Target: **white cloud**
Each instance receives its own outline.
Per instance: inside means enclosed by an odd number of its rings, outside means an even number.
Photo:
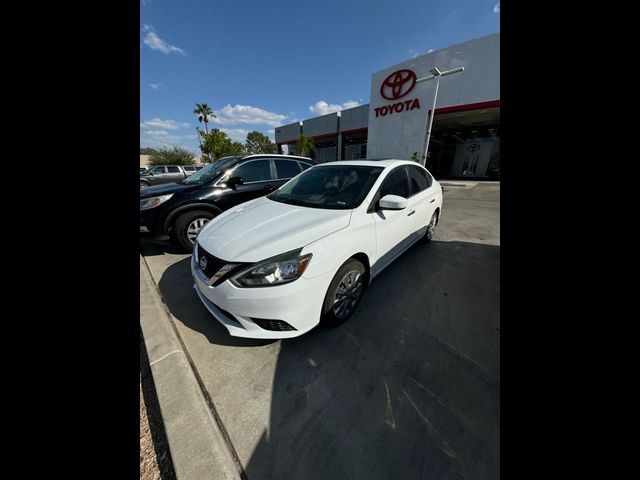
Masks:
[[[158,118],[154,118],[150,120],[147,120],[140,124],[140,128],[145,129],[149,129],[158,128],[168,130],[177,130],[177,129],[190,127],[190,123],[186,122],[178,122],[174,120],[169,119],[165,120]]]
[[[159,130],[153,130],[149,131],[142,131],[140,137],[140,147],[161,147],[165,146],[170,147],[176,145],[180,145],[192,151],[197,151],[198,147],[195,134],[177,135],[173,135],[165,131]]]
[[[243,143],[245,142],[247,134],[249,133],[249,130],[239,128],[231,129],[221,128],[220,130],[229,136],[230,140],[237,141]]]
[[[163,82],[158,82],[160,83],[149,83],[149,87],[154,90],[158,90],[163,84]]]
[[[498,2],[494,7],[493,12],[496,13],[500,13],[500,2]]]
[[[247,105],[242,105],[236,104],[234,107],[228,104],[220,110],[215,112],[217,117],[211,119],[211,122],[222,125],[252,124],[257,125],[266,125],[274,127],[282,125],[289,116],[271,112],[255,107]]]
[[[168,43],[162,39],[156,34],[153,26],[144,24],[142,30],[142,31],[146,33],[143,43],[153,50],[159,51],[165,54],[177,53],[186,56],[186,52],[180,48],[175,46]]]
[[[144,133],[153,137],[166,137],[170,136],[168,132],[165,130],[148,130]]]
[[[360,103],[353,100],[349,100],[341,104],[328,104],[325,100],[320,100],[313,105],[309,107],[310,112],[319,115],[323,115],[343,110],[344,109],[352,108],[360,105]]]

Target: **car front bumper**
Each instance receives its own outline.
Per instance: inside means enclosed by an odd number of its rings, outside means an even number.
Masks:
[[[252,288],[238,288],[228,280],[216,287],[209,286],[206,277],[191,255],[191,271],[195,282],[194,287],[200,299],[209,312],[225,327],[232,336],[261,339],[280,339],[300,336],[318,325],[325,295],[332,278],[330,274],[323,275],[309,279],[303,277],[293,282],[280,286]],[[258,325],[265,320],[275,320],[285,322],[296,330],[269,330]]]
[[[157,209],[150,209],[148,210],[144,210],[139,212],[140,234],[146,234],[157,235],[163,233],[163,224],[161,216],[155,210]]]

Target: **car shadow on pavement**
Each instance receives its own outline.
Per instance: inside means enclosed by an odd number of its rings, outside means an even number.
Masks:
[[[140,252],[144,252],[144,256],[154,256],[168,254],[183,254],[188,253],[173,245],[167,235],[161,235],[157,236],[140,236]]]
[[[472,243],[435,241],[413,246],[380,275],[366,291],[356,313],[347,323],[334,327],[318,327],[302,337],[281,341],[271,393],[269,423],[244,466],[248,479],[334,479],[341,478],[499,479],[500,353],[500,247]],[[188,327],[203,333],[210,342],[223,345],[252,346],[251,341],[231,338],[200,303],[195,292],[184,294],[192,285],[188,258],[167,268],[159,286],[173,314]],[[240,442],[244,433],[227,426],[233,442]],[[232,401],[244,403],[245,398],[236,398],[231,394]],[[245,416],[257,415],[249,410]]]
[[[202,333],[212,343],[222,345],[242,347],[260,346],[274,343],[274,340],[259,340],[238,338],[230,336],[227,331],[208,311],[201,302],[193,287],[194,283],[190,269],[190,261],[191,257],[187,257],[174,264],[165,270],[158,284],[159,289],[166,304],[173,316],[190,329]],[[145,246],[145,256],[148,250]]]

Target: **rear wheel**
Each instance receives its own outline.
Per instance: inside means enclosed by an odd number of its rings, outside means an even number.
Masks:
[[[366,270],[363,264],[359,261],[353,258],[344,263],[335,275],[327,291],[323,305],[322,318],[324,322],[333,324],[342,323],[352,316],[356,309],[366,287],[365,283],[366,277]]]
[[[141,181],[140,182],[140,189],[146,188],[150,186],[147,182]]]
[[[196,238],[200,231],[215,215],[209,211],[200,210],[187,212],[179,216],[176,220],[170,235],[173,242],[179,247],[189,252],[193,250]]]

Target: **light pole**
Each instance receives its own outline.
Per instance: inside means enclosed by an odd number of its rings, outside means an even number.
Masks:
[[[432,68],[431,71],[432,75],[425,77],[416,80],[416,84],[436,78],[436,86],[433,99],[433,104],[430,115],[428,120],[426,142],[424,155],[424,159],[420,159],[420,163],[424,166],[426,163],[430,139],[435,112],[437,97],[440,79],[441,77],[465,71],[463,66],[442,72],[436,67]]]

